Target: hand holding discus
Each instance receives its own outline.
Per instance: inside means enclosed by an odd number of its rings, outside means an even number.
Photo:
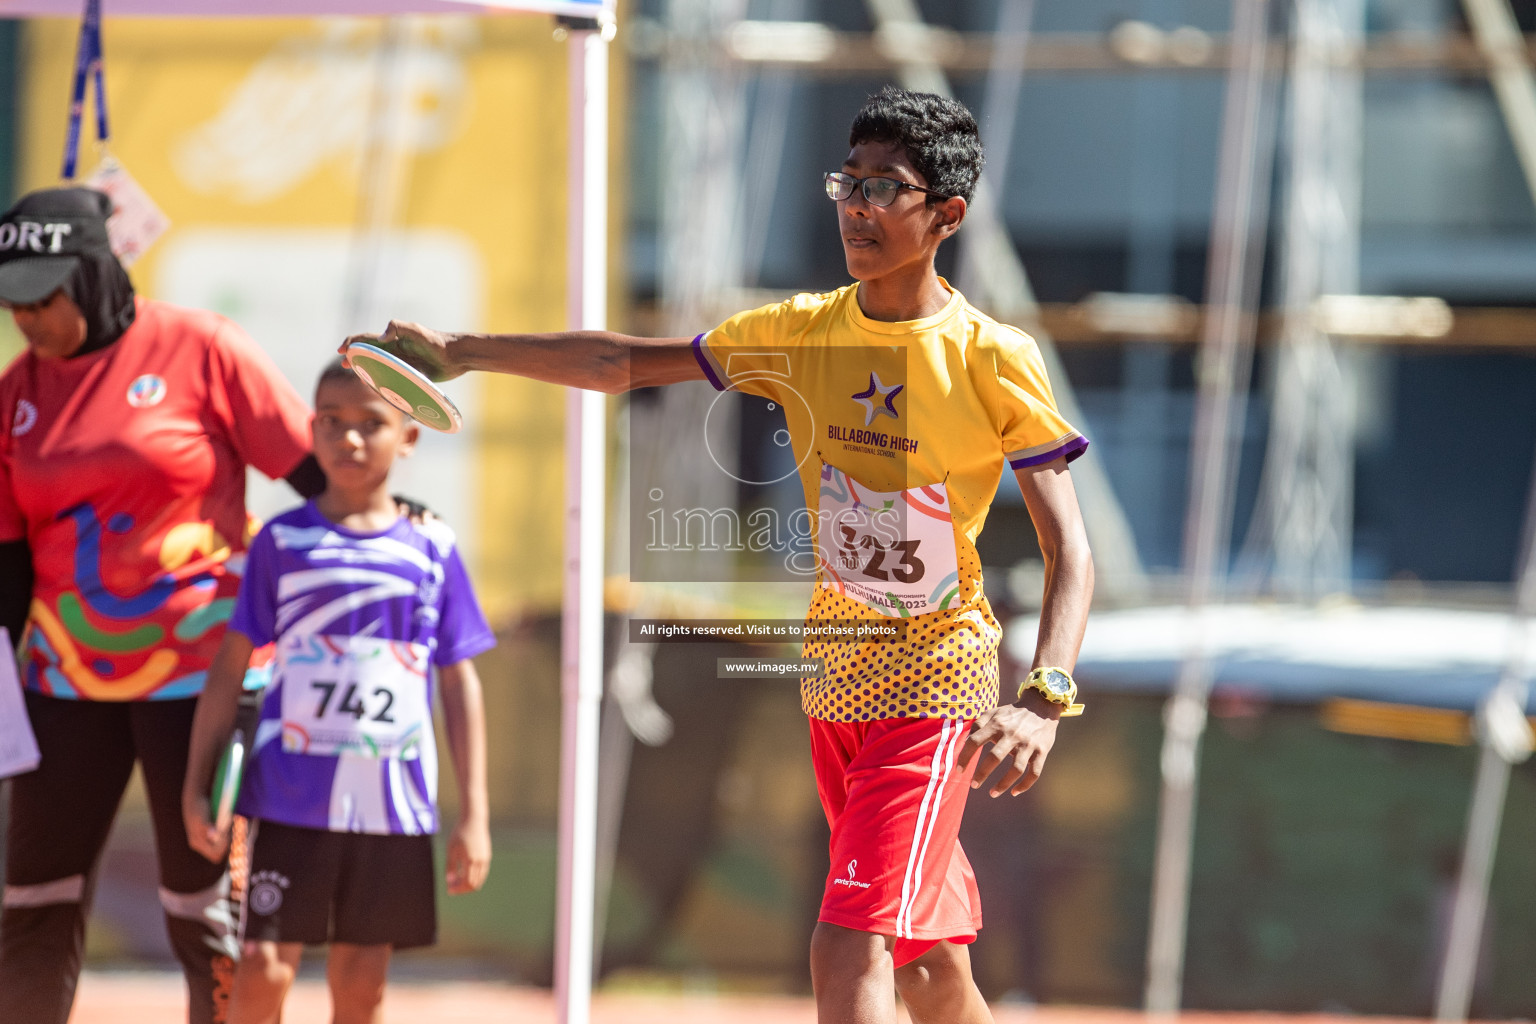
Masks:
[[[427,427],[446,433],[457,433],[463,426],[462,415],[450,399],[435,383],[457,376],[464,371],[449,369],[445,339],[441,334],[419,326],[392,321],[383,335],[354,335],[340,347],[345,360],[361,380],[392,405]]]
[[[236,728],[218,764],[210,794],[213,817],[213,827],[220,843],[227,842],[234,815],[234,810],[243,777],[246,751],[246,741],[244,731]]]
[[[247,751],[245,730],[236,726],[219,756],[211,786],[206,794],[196,789],[189,779],[182,792],[182,815],[189,846],[209,861],[218,863],[227,855],[235,809],[243,777]]]

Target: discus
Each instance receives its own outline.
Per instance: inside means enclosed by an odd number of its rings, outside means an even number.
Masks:
[[[211,793],[214,805],[214,823],[217,830],[222,833],[231,825],[242,778],[246,747],[244,731],[236,728],[220,761],[214,777]]]
[[[462,415],[449,398],[426,376],[403,360],[374,345],[355,341],[346,347],[347,362],[359,378],[393,406],[430,428],[445,433],[457,433],[463,426]]]

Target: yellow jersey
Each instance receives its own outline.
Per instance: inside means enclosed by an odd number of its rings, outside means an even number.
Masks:
[[[815,544],[823,559],[807,620],[905,617],[908,629],[902,642],[806,641],[802,656],[823,659],[824,674],[801,680],[802,705],[808,716],[831,721],[860,721],[899,717],[975,718],[997,704],[999,627],[983,594],[981,565],[975,546],[1006,463],[1016,469],[1082,454],[1089,442],[1058,413],[1036,343],[1028,335],[978,312],[945,282],[951,296],[941,311],[919,320],[889,323],[868,318],[857,303],[857,283],[827,294],[800,294],[786,301],[739,314],[694,341],[694,352],[713,387],[766,397],[784,410],[808,510],[819,511]],[[849,510],[871,507],[918,511],[930,540],[902,542],[899,524],[887,541],[837,525]],[[943,583],[914,601],[900,595],[896,581],[929,571]],[[884,569],[854,558],[854,540],[884,556]],[[955,550],[932,543],[933,519],[943,517]],[[872,571],[882,582],[860,589],[851,578]],[[860,570],[839,574],[839,564]]]

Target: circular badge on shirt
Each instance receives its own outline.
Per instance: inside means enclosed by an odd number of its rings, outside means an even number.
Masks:
[[[12,437],[20,437],[29,432],[35,425],[38,415],[36,405],[25,399],[20,399],[15,410],[12,428]]]
[[[127,397],[129,404],[137,408],[151,407],[161,402],[166,395],[167,387],[163,378],[153,374],[145,374],[135,379],[128,388]]]

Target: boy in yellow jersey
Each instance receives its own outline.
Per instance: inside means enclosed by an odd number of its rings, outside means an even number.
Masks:
[[[974,310],[933,269],[936,251],[960,226],[983,163],[979,132],[964,105],[937,96],[888,88],[867,102],[854,120],[842,170],[826,174],[853,286],[745,312],[697,338],[643,339],[603,332],[497,336],[449,334],[395,322],[376,341],[442,380],[473,369],[505,372],[609,393],[697,379],[767,397],[784,407],[808,508],[816,511],[819,573],[809,619],[903,618],[908,630],[900,643],[807,643],[804,656],[824,658],[825,675],[802,680],[820,796],[832,830],[832,864],[810,949],[813,981],[821,1024],[895,1021],[894,987],[917,1023],[978,1024],[992,1019],[971,977],[967,950],[982,920],[973,875],[956,838],[966,793],[1002,767],[989,793],[1022,793],[1038,778],[1062,715],[1077,691],[1070,678],[1086,624],[1094,571],[1067,466],[1088,444],[1057,412],[1036,345],[1029,337]],[[1019,482],[1046,561],[1046,585],[1033,673],[999,705],[997,650],[1001,631],[983,594],[975,543],[1006,462]],[[786,372],[762,373],[765,359]]]

